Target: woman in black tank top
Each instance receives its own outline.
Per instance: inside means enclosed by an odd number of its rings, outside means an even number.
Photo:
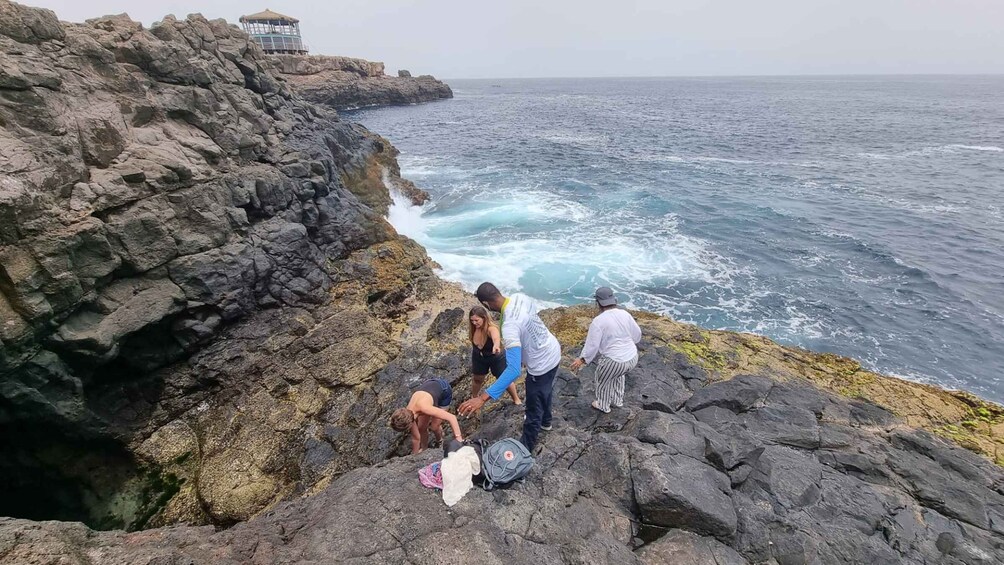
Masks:
[[[472,399],[480,394],[489,370],[497,379],[507,367],[499,329],[485,308],[481,306],[475,306],[469,312],[469,336],[472,346]],[[514,382],[506,390],[516,405],[522,404]]]

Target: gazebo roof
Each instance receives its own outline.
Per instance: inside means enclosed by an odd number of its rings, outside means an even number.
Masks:
[[[241,16],[239,19],[240,22],[253,21],[273,21],[287,23],[298,23],[298,19],[288,16],[267,9],[261,12],[249,15]]]

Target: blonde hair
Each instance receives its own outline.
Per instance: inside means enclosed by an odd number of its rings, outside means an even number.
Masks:
[[[485,321],[485,331],[487,332],[489,327],[497,327],[493,318],[487,310],[487,309],[482,306],[475,306],[470,309],[468,316],[469,339],[472,344],[474,341],[475,328],[469,319],[473,316],[477,316]]]

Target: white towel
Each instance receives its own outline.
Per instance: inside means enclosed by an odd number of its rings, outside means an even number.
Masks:
[[[480,473],[480,461],[473,447],[467,446],[449,454],[441,463],[441,471],[443,482],[443,500],[447,506],[452,506],[461,500],[472,487],[472,476]]]

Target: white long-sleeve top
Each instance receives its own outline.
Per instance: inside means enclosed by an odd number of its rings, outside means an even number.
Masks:
[[[515,293],[508,297],[502,307],[501,334],[505,349],[521,347],[522,364],[526,366],[528,373],[532,375],[543,375],[558,365],[561,359],[561,345],[539,317],[537,304],[527,294]]]
[[[594,318],[590,325],[584,347],[581,356],[587,363],[591,363],[598,354],[605,356],[616,362],[630,362],[637,354],[636,344],[641,340],[641,332],[640,328],[632,316],[625,310],[615,308],[602,312]]]

